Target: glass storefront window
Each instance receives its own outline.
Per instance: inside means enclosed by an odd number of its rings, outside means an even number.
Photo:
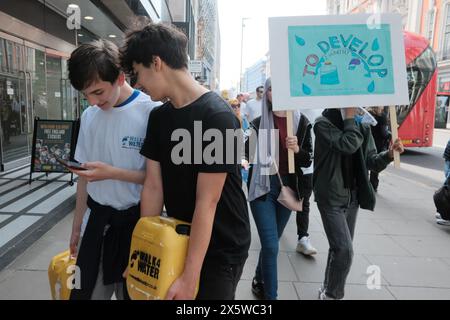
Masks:
[[[34,49],[32,48],[26,47],[25,51],[26,53],[26,57],[25,66],[27,71],[33,71],[35,70],[35,66],[34,61],[35,63],[35,58]]]
[[[34,67],[32,71],[33,95],[33,103],[35,116],[45,119],[47,118],[47,93],[46,88],[45,65],[45,53],[39,50],[34,50],[34,59],[33,63]]]
[[[23,79],[13,76],[6,76],[0,75],[0,111],[1,129],[2,155],[3,161],[6,162],[13,161],[28,154],[28,139],[27,134],[23,134],[23,123],[26,119],[21,112],[21,103],[24,102],[25,91],[23,87]]]
[[[9,41],[5,40],[6,57],[7,69],[8,72],[12,72],[12,66],[13,56],[12,43]]]
[[[16,74],[21,70],[23,70],[23,64],[22,59],[21,46],[20,45],[7,40],[5,40],[6,44],[6,54],[7,68],[10,73]]]
[[[61,58],[61,75],[62,79],[68,79],[69,74],[68,71],[68,60],[63,58],[62,60]]]
[[[4,39],[0,39],[2,56],[0,58],[2,66],[0,77],[0,114],[1,128],[0,133],[1,147],[1,159],[2,163],[12,162],[27,157],[30,152],[30,139],[29,116],[30,112],[29,96],[30,84],[23,67],[23,46],[19,44]]]
[[[38,46],[30,45],[31,47],[12,41],[0,38],[0,165],[14,162],[18,160],[23,160],[30,155],[33,129],[33,120],[35,116],[42,119],[65,120],[75,120],[78,115],[77,111],[79,94],[71,85],[68,79],[67,60],[51,50],[47,50]]]
[[[7,70],[6,52],[5,45],[5,40],[1,39],[0,40],[0,71],[2,72],[6,72]]]
[[[37,48],[28,47],[12,41],[0,38],[0,153],[0,164],[11,163],[17,160],[21,160],[30,155],[34,116],[44,119],[63,120],[75,120],[77,116],[78,93],[71,85],[68,79],[67,60],[56,54],[51,54]]]
[[[63,120],[74,120],[76,117],[76,111],[77,101],[76,99],[77,95],[77,91],[72,87],[68,78],[68,73],[67,60],[63,58],[61,61],[62,73],[61,87],[62,95],[62,106]]]
[[[450,76],[448,75],[444,76],[439,77],[438,84],[438,91],[441,92],[450,92]]]
[[[62,89],[62,75],[61,58],[48,55],[46,56],[47,68],[46,73],[47,81],[47,85],[48,119],[58,120],[59,119],[63,119],[64,115],[61,107],[62,105]]]
[[[81,114],[90,106],[89,103],[86,98],[82,95],[79,95],[81,96],[80,105],[81,108],[80,113]]]
[[[23,46],[15,43],[14,44],[13,46],[14,50],[15,69],[16,72],[21,72],[19,71],[24,70],[23,52]]]
[[[67,64],[67,60],[58,56],[49,55],[37,49],[30,48],[26,48],[26,69],[32,74],[32,92],[34,115],[42,119],[68,120],[72,120],[76,118],[77,93],[70,84],[68,79]]]
[[[436,102],[435,123],[435,128],[446,128],[449,103],[449,101],[450,97],[446,96],[437,96]]]

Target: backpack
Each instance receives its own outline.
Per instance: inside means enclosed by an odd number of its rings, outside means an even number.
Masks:
[[[450,179],[448,178],[444,185],[436,191],[433,197],[433,198],[438,214],[439,212],[443,220],[450,220],[450,192],[449,187]]]

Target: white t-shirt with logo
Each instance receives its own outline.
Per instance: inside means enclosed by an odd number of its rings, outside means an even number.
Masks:
[[[96,106],[92,106],[85,110],[81,118],[81,123],[75,155],[75,159],[81,163],[97,161],[103,162],[118,168],[141,171],[145,170],[145,159],[140,153],[146,134],[149,115],[152,109],[161,103],[153,102],[148,95],[140,92],[136,97],[123,106],[104,111]],[[124,210],[139,203],[142,186],[137,184],[116,180],[104,180],[87,183],[87,192],[93,200],[103,205],[110,206],[118,210]]]

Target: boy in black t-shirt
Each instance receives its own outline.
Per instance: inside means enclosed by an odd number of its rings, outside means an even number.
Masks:
[[[169,216],[192,223],[189,246],[183,273],[172,285],[166,299],[194,299],[196,283],[201,280],[197,299],[233,299],[248,253],[250,242],[250,231],[246,199],[241,187],[240,158],[236,151],[235,143],[239,138],[232,134],[241,126],[229,106],[216,94],[207,90],[192,78],[187,68],[186,35],[167,24],[150,24],[140,30],[129,33],[121,53],[121,62],[123,69],[137,76],[137,83],[147,91],[155,100],[170,100],[150,114],[146,138],[141,152],[147,159],[147,172],[141,199],[141,216],[159,216],[164,204]]]

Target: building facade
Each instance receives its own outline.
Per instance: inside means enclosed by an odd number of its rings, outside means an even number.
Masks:
[[[168,0],[168,6],[169,6],[173,21],[172,23],[185,33],[188,38],[188,54],[190,59],[193,60],[195,59],[196,44],[196,37],[195,37],[197,25],[196,25],[198,6],[197,1],[191,0]]]
[[[430,40],[430,44],[433,48],[437,55],[439,73],[438,74],[438,91],[445,92],[450,92],[450,0],[423,0],[422,5],[422,10],[420,32]]]
[[[403,19],[403,26],[408,29],[411,19],[415,18],[412,12],[412,8],[416,7],[415,3],[419,0],[327,0],[328,14],[344,14],[367,13],[379,13],[384,12],[399,13]]]
[[[251,94],[251,98],[255,96],[255,92],[257,87],[265,84],[266,79],[270,76],[268,73],[268,69],[270,69],[269,64],[270,59],[266,56],[254,64],[250,67],[244,72],[242,90],[243,92],[247,92]]]
[[[200,60],[202,64],[201,82],[212,90],[216,90],[219,86],[220,78],[220,33],[217,0],[198,0],[198,7],[197,35],[196,56],[196,60]]]
[[[436,53],[438,62],[438,91],[445,92],[450,92],[450,0],[327,0],[329,14],[342,14],[364,12],[368,13],[379,12],[399,12],[403,17],[403,22],[405,30],[422,34],[430,41],[430,45]]]
[[[67,61],[77,44],[99,38],[107,39],[120,44],[127,27],[137,15],[144,15],[155,21],[173,21],[167,1],[131,0],[1,0],[0,5],[0,171],[30,163],[33,126],[35,116],[42,119],[65,120],[78,119],[82,110],[82,106],[86,104],[81,95],[72,88],[68,79],[67,68]]]

